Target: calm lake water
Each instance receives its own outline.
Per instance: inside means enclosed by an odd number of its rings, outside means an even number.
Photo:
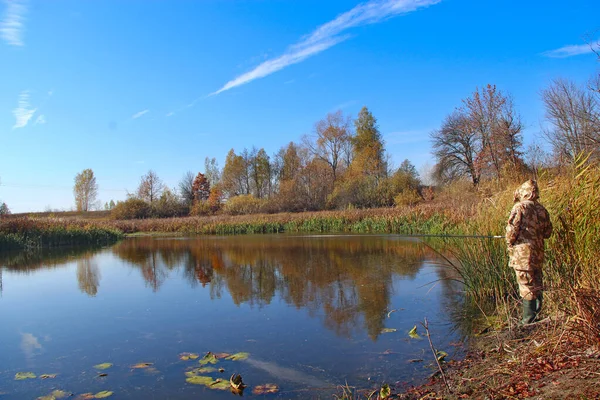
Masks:
[[[174,238],[133,238],[101,250],[74,249],[31,254],[0,254],[0,399],[34,399],[59,389],[76,394],[113,391],[112,399],[146,399],[233,398],[230,392],[187,383],[185,372],[200,367],[199,360],[207,353],[250,353],[246,360],[219,359],[214,367],[226,370],[199,374],[227,380],[233,372],[241,374],[247,386],[243,397],[330,398],[345,382],[360,388],[375,388],[384,382],[396,385],[417,384],[434,372],[432,356],[427,339],[411,339],[407,333],[416,325],[425,338],[421,322],[427,317],[435,346],[456,358],[460,336],[450,314],[460,305],[448,281],[440,281],[446,271],[436,264],[436,255],[418,240],[391,235],[377,236],[259,236]],[[253,395],[256,385],[275,383],[279,388],[279,394]],[[34,372],[36,379],[14,380],[17,372]],[[201,357],[195,360],[180,360],[180,353],[193,352]],[[114,366],[99,372],[94,365],[110,362]],[[41,374],[58,374],[54,379],[40,379]],[[153,363],[147,368],[131,368],[139,363]]]

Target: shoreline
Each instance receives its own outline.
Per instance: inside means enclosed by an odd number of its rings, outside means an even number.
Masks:
[[[461,360],[452,360],[445,364],[444,371],[449,390],[438,372],[422,384],[408,389],[392,397],[398,399],[510,399],[525,398],[548,399],[600,399],[600,347],[586,339],[572,322],[566,317],[551,316],[530,325],[512,328],[504,327],[498,330],[489,330],[483,335],[475,335],[469,340],[465,357]]]

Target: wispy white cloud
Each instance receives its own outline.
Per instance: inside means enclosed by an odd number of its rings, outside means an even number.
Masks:
[[[297,63],[328,49],[349,38],[344,32],[351,28],[380,22],[389,18],[414,11],[420,8],[429,6],[437,3],[442,0],[373,0],[360,4],[319,27],[296,44],[291,45],[281,56],[264,61],[252,70],[243,74],[228,82],[218,90],[209,95],[215,95],[257,79],[265,77],[286,67]]]
[[[576,45],[570,45],[564,46],[560,48],[548,51],[542,53],[543,56],[554,58],[565,58],[580,55],[592,53],[594,51],[600,51],[600,42],[596,42],[596,43]]]
[[[166,115],[166,117],[170,117],[175,115],[175,112],[168,112]]]
[[[34,123],[34,125],[41,125],[46,123],[47,122],[45,117],[46,116],[42,114],[37,117]]]
[[[17,108],[13,109],[13,114],[15,117],[15,124],[12,129],[22,128],[26,126],[35,113],[37,109],[30,106],[29,100],[30,94],[28,90],[25,90],[20,93],[18,100],[18,104]]]
[[[0,35],[9,45],[18,46],[24,46],[23,36],[25,15],[27,12],[27,0],[4,0],[6,8],[0,23]]]
[[[150,110],[149,109],[145,109],[145,110],[140,111],[132,115],[131,119],[137,119],[146,114],[149,113]]]

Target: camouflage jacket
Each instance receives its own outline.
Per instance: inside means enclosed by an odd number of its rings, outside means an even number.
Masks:
[[[532,270],[541,268],[544,260],[544,239],[549,238],[552,232],[552,226],[548,212],[541,204],[534,200],[521,200],[513,206],[506,228],[506,240],[509,250],[510,260],[510,264],[513,268],[525,270]]]

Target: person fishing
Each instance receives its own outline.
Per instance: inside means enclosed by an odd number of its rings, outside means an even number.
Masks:
[[[508,265],[515,270],[520,294],[523,300],[523,315],[521,323],[525,325],[534,321],[541,310],[543,293],[542,270],[544,259],[544,240],[549,238],[552,232],[552,226],[549,214],[545,207],[538,202],[539,196],[539,191],[536,181],[528,180],[517,189],[514,194],[514,205],[511,211],[506,228],[505,238],[507,243],[510,260]]]

